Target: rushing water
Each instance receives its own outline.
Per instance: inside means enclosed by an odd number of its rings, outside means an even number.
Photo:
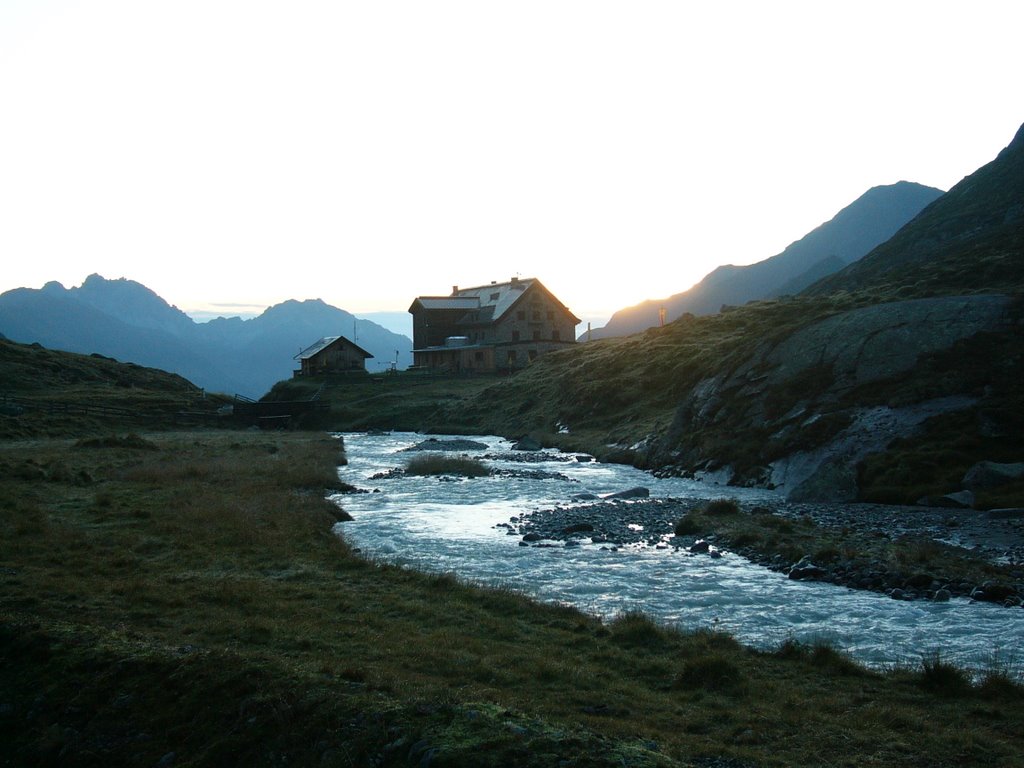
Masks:
[[[711,627],[729,632],[747,644],[766,648],[789,638],[805,641],[827,639],[868,665],[917,664],[923,652],[941,651],[943,659],[983,668],[995,659],[1019,662],[1024,611],[958,599],[945,603],[895,601],[883,595],[824,584],[793,581],[729,553],[717,560],[668,548],[624,547],[615,552],[597,545],[544,548],[519,546],[520,538],[497,526],[516,516],[569,501],[571,496],[587,491],[600,495],[637,486],[649,487],[652,497],[699,498],[727,494],[743,502],[772,495],[767,491],[709,487],[696,481],[657,478],[627,466],[557,461],[526,464],[492,461],[497,468],[558,471],[575,481],[491,477],[456,480],[418,477],[368,478],[405,464],[412,454],[401,451],[426,437],[409,432],[380,435],[344,435],[349,465],[338,470],[343,481],[375,492],[335,497],[355,520],[338,525],[346,539],[369,556],[424,571],[451,572],[468,581],[512,588],[542,600],[571,604],[604,618],[638,608],[661,622],[685,628]],[[508,453],[511,444],[498,437],[472,437],[495,453]]]

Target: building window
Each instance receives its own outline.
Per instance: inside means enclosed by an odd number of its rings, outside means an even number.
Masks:
[[[540,321],[541,319],[541,315],[540,311],[536,310],[535,309],[532,313],[532,317],[533,321]]]
[[[510,367],[515,365],[517,361],[517,354],[515,350],[509,350],[507,356],[507,363]]]
[[[546,316],[548,320],[554,320],[554,313],[551,309],[546,312]]]
[[[519,331],[513,329],[512,334],[512,342],[516,342],[520,340],[520,335]]]
[[[538,354],[537,350],[529,350],[528,354],[529,360],[529,361],[533,361],[537,358]]]
[[[539,330],[534,330],[533,333],[533,340],[536,341],[540,341],[541,339],[541,331]]]
[[[553,341],[560,341],[560,332],[557,328],[552,330],[552,335],[551,337]]]
[[[490,301],[498,301],[500,297],[500,293],[491,293],[490,296]]]
[[[517,315],[516,314],[517,320],[525,320],[526,315],[524,310],[518,310]]]

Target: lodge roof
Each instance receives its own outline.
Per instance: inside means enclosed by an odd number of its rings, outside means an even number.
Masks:
[[[293,359],[300,360],[306,360],[310,359],[335,343],[340,341],[351,346],[365,358],[373,358],[374,356],[351,341],[343,336],[328,336],[320,339],[309,347],[299,352]]]

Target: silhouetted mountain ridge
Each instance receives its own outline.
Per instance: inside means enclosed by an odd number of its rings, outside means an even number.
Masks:
[[[825,295],[837,291],[884,290],[903,298],[950,293],[1001,290],[1020,290],[1024,285],[1024,132],[1023,125],[1012,141],[995,159],[961,181],[946,194],[931,204],[890,239],[855,264],[814,284],[806,291],[811,295]]]
[[[373,355],[378,368],[396,362],[401,369],[411,364],[411,340],[317,299],[301,301],[290,300],[269,308],[254,319],[222,318],[199,324],[141,284],[127,279],[108,280],[93,273],[80,287],[68,289],[54,281],[39,289],[18,288],[0,295],[0,329],[8,339],[27,343],[37,342],[49,348],[89,354],[97,353],[125,361],[174,372],[207,389],[259,397],[278,381],[290,377],[295,366],[293,356],[323,336],[346,335]]]
[[[617,312],[605,327],[591,332],[592,339],[632,334],[659,324],[659,308],[665,307],[667,323],[687,313],[702,315],[717,313],[725,305],[741,305],[753,300],[767,299],[799,292],[819,279],[852,263],[889,238],[930,203],[943,194],[941,190],[901,180],[896,184],[873,187],[827,222],[791,244],[780,254],[747,266],[724,265],[718,267],[692,288],[663,300],[651,300]]]

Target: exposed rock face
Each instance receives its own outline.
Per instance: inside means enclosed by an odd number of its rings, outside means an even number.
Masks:
[[[784,490],[791,501],[824,501],[843,502],[854,501],[857,497],[856,464],[870,454],[884,449],[896,438],[912,435],[929,417],[966,408],[975,403],[974,399],[967,397],[948,397],[901,408],[883,406],[854,410],[852,423],[826,444],[809,451],[801,451],[782,458],[772,464],[771,484]]]
[[[734,456],[721,454],[723,435],[732,440],[732,451],[745,453],[746,466],[738,466],[732,484],[770,484],[784,489],[791,500],[851,501],[857,498],[856,464],[871,453],[884,450],[894,439],[911,435],[930,417],[970,408],[978,401],[974,393],[929,396],[933,382],[923,381],[920,387],[903,388],[899,402],[890,402],[884,394],[886,385],[919,377],[920,362],[984,331],[1009,331],[1012,299],[999,295],[976,295],[895,302],[851,310],[811,323],[780,340],[763,342],[745,361],[696,384],[681,404],[669,434],[648,453],[648,464],[674,465],[679,470],[695,474],[710,467],[737,463]]]
[[[963,489],[974,491],[997,487],[1024,478],[1024,463],[1001,463],[985,461],[974,465],[965,475],[962,482]]]
[[[949,348],[955,342],[997,325],[1006,314],[1011,299],[1004,296],[981,295],[977,296],[931,298],[883,304],[850,311],[823,320],[795,333],[768,353],[765,360],[771,367],[767,383],[773,386],[791,378],[813,366],[830,366],[834,377],[833,391],[883,380],[911,370],[921,355]]]

